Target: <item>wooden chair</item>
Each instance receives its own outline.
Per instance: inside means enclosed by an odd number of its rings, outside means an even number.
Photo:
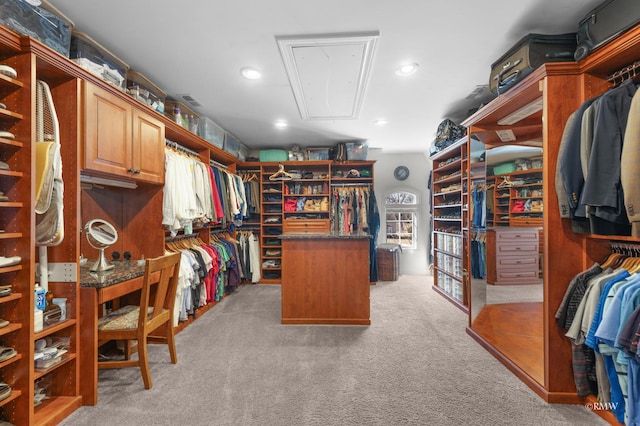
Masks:
[[[171,360],[173,364],[177,363],[177,356],[175,344],[173,323],[174,319],[174,306],[178,282],[181,254],[177,252],[146,260],[145,271],[139,306],[129,305],[120,308],[101,318],[98,324],[98,340],[100,344],[113,340],[123,340],[128,346],[131,340],[137,340],[138,359],[133,359],[98,361],[98,368],[103,369],[132,367],[140,367],[145,389],[150,389],[152,385],[148,362],[147,349],[147,343],[160,343],[168,345]]]

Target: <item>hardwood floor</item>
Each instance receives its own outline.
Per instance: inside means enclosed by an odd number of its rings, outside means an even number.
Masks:
[[[540,384],[544,384],[543,307],[541,302],[526,302],[524,303],[510,303],[486,305],[478,315],[471,327],[488,342]]]

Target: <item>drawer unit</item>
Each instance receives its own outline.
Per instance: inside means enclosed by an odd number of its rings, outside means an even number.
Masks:
[[[286,219],[283,224],[283,233],[302,234],[325,234],[330,232],[330,223],[329,219]]]
[[[540,284],[539,273],[539,232],[537,228],[500,227],[487,230],[486,250],[487,270],[487,283],[496,285],[515,284]]]

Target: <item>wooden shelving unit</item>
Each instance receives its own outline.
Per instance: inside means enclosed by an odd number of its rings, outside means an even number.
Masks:
[[[469,235],[468,222],[468,205],[469,201],[468,182],[468,146],[466,137],[431,157],[433,174],[432,184],[433,230],[434,252],[434,284],[433,289],[464,311],[468,311],[467,291],[468,269],[469,271],[468,259],[464,258],[462,248]]]

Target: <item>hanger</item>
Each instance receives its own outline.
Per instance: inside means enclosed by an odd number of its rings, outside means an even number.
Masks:
[[[602,269],[605,269],[614,265],[624,258],[624,257],[626,257],[619,253],[612,253],[608,255],[608,256],[603,262],[599,262]]]
[[[500,188],[507,187],[511,187],[513,184],[513,182],[511,181],[509,176],[504,176],[502,177],[503,181],[498,184],[497,187]]]
[[[289,180],[293,178],[293,176],[285,171],[284,169],[284,165],[280,164],[279,165],[279,170],[273,174],[269,176],[269,180]]]

